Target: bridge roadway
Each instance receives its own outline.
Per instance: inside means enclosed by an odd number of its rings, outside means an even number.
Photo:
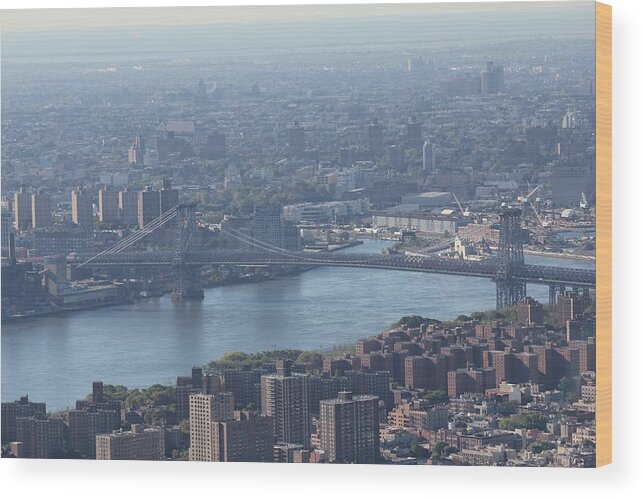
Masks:
[[[416,256],[396,254],[389,255],[350,253],[325,253],[215,250],[217,251],[187,251],[183,257],[184,264],[190,266],[224,265],[247,266],[285,265],[302,266],[328,266],[394,270],[495,278],[497,271],[497,264],[493,259],[480,262],[449,259],[432,256]],[[566,286],[582,288],[595,288],[595,271],[590,270],[525,264],[512,270],[512,280],[555,286]],[[174,253],[170,251],[144,251],[142,252],[124,252],[101,255],[83,265],[91,267],[170,266],[174,264]]]

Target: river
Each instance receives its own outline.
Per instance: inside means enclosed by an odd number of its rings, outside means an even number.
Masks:
[[[276,280],[206,289],[203,302],[173,303],[168,296],[124,305],[82,311],[64,315],[30,319],[2,326],[2,401],[11,401],[28,392],[30,400],[47,402],[48,411],[74,406],[75,401],[91,391],[91,381],[96,380],[133,387],[144,387],[155,383],[174,384],[178,375],[188,375],[192,365],[203,365],[229,351],[252,352],[279,348],[322,349],[346,344],[377,333],[403,316],[415,314],[444,320],[495,307],[495,285],[489,279],[421,273],[324,267]],[[593,268],[594,262],[529,256],[525,259],[530,263],[586,268]],[[378,252],[393,243],[367,239],[364,245],[343,250],[347,252]],[[528,286],[528,294],[544,303],[548,302],[548,288],[544,286]]]

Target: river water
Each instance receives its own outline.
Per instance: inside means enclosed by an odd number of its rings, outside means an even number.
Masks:
[[[343,345],[377,333],[403,316],[415,314],[443,320],[495,307],[495,285],[489,279],[421,273],[325,267],[272,281],[206,289],[203,302],[172,303],[168,296],[125,305],[88,310],[64,315],[31,319],[2,326],[2,401],[11,401],[28,392],[31,400],[46,402],[49,411],[73,406],[75,401],[91,391],[91,382],[96,379],[112,384],[122,384],[131,388],[147,386],[155,383],[174,384],[177,375],[188,375],[192,365],[203,365],[229,351],[253,352],[278,348],[317,349]],[[528,263],[588,268],[593,268],[593,262],[526,256]],[[392,243],[367,239],[364,245],[344,250],[348,252],[379,252]],[[548,302],[548,288],[544,286],[528,286],[528,294],[544,303]]]

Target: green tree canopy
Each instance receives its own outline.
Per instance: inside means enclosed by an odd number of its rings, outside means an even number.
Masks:
[[[394,326],[405,326],[409,328],[416,328],[420,327],[423,323],[432,324],[436,325],[441,323],[441,321],[434,319],[428,318],[424,318],[417,315],[411,316],[405,316],[400,319]]]
[[[567,401],[572,403],[578,400],[578,396],[577,383],[573,378],[567,377],[563,377],[560,381],[558,385],[558,389],[562,391],[565,395]]]
[[[205,367],[205,371],[209,373],[214,373],[222,371],[223,369],[236,368],[256,368],[266,363],[274,362],[280,359],[289,359],[294,360],[299,358],[305,352],[301,350],[287,349],[285,350],[279,350],[267,351],[250,354],[239,352],[230,352],[226,353],[219,359],[208,363]]]
[[[516,414],[506,418],[500,418],[498,421],[498,428],[500,429],[513,431],[518,428],[546,430],[547,419],[544,415],[536,413],[527,413],[525,414]]]
[[[309,365],[308,371],[316,373],[322,371],[323,367],[323,357],[320,353],[311,351],[304,351],[296,358],[296,362],[305,363]]]
[[[450,400],[447,393],[442,390],[430,390],[423,396],[423,400],[427,401],[431,405],[435,405],[448,402]]]

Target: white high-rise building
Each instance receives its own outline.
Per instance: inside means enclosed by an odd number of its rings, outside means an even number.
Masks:
[[[425,140],[423,147],[423,171],[428,174],[433,172],[435,160],[435,154],[434,149],[432,144],[429,140]]]

